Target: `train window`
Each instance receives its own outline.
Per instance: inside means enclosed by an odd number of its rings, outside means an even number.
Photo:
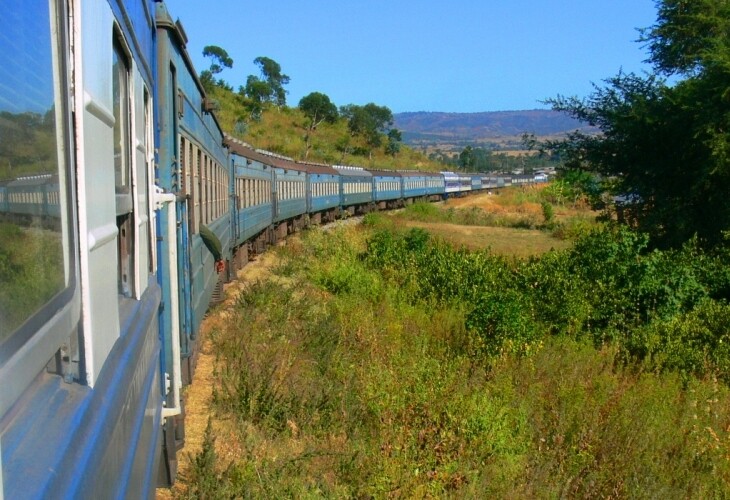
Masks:
[[[210,180],[209,163],[209,159],[207,155],[203,153],[203,189],[203,220],[204,224],[208,224],[210,221],[209,211],[210,189]]]
[[[209,220],[212,221],[217,218],[216,208],[217,198],[217,192],[216,188],[217,182],[217,169],[213,159],[209,157],[210,178],[209,182],[210,186],[209,211]]]
[[[118,234],[117,238],[119,259],[118,272],[119,293],[127,297],[132,297],[133,279],[134,238],[133,211],[133,204],[131,184],[131,138],[130,115],[129,65],[119,42],[115,40],[113,50],[112,90],[114,121],[114,155],[116,211]]]
[[[0,38],[0,121],[0,191],[3,202],[0,206],[0,366],[51,316],[36,313],[57,310],[60,301],[66,302],[68,298],[62,291],[72,289],[73,261],[70,257],[73,244],[68,228],[68,198],[67,175],[69,168],[68,92],[65,86],[62,43],[59,39],[63,32],[56,24],[55,3],[47,0],[10,0],[4,2],[0,12],[3,34]]]
[[[197,180],[196,189],[197,187],[197,195],[195,199],[195,220],[196,222],[195,229],[196,234],[199,230],[200,224],[204,224],[203,205],[202,206],[203,198],[203,165],[202,152],[195,146],[195,157],[196,161],[195,165],[195,169]]]

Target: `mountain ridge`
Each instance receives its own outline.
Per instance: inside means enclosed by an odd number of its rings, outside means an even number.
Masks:
[[[485,143],[494,144],[504,142],[514,145],[514,142],[524,134],[531,134],[539,138],[556,137],[563,136],[575,130],[590,131],[591,127],[561,112],[550,110],[533,109],[529,110],[496,111],[464,113],[454,112],[431,112],[423,111],[394,113],[394,127],[402,132],[406,144],[421,146],[448,143]]]

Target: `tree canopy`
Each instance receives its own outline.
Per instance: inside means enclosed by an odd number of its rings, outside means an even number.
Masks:
[[[246,104],[249,111],[250,118],[257,120],[260,118],[263,108],[266,103],[272,103],[278,107],[286,106],[286,97],[287,91],[282,87],[290,82],[290,78],[281,72],[281,66],[275,61],[267,57],[258,57],[253,61],[260,69],[260,76],[248,75],[245,86],[239,86],[239,93],[242,97],[250,99]]]
[[[311,145],[311,136],[318,126],[324,122],[334,123],[339,116],[337,108],[327,95],[319,92],[312,92],[300,100],[298,106],[307,119],[305,140],[306,146],[305,158],[307,158]]]
[[[204,46],[203,52],[203,56],[211,58],[211,65],[209,69],[201,72],[200,77],[202,83],[205,89],[209,90],[211,86],[215,84],[215,75],[219,74],[224,68],[232,68],[233,64],[233,60],[228,54],[226,50],[218,46],[212,45]]]
[[[383,135],[393,122],[393,115],[391,110],[385,106],[379,106],[373,103],[369,103],[363,106],[351,104],[341,107],[340,112],[348,121],[348,128],[353,136],[361,136],[370,148],[371,154],[373,148],[377,148],[382,145]]]
[[[549,101],[553,107],[600,129],[599,136],[576,132],[563,141],[547,141],[547,147],[561,156],[567,168],[597,171],[609,180],[608,185],[613,193],[631,201],[627,211],[633,224],[650,235],[656,246],[677,246],[695,235],[710,246],[723,238],[722,233],[730,228],[730,199],[725,192],[730,182],[730,63],[730,4],[724,0],[660,0],[656,25],[642,31],[642,41],[646,43],[654,72],[646,75],[620,73],[606,80],[604,86],[595,86],[592,95],[584,99],[559,96]],[[677,82],[669,86],[664,76],[674,76]]]
[[[286,106],[286,94],[288,93],[283,87],[290,82],[290,77],[281,72],[281,66],[275,61],[267,57],[260,56],[253,60],[260,69],[262,80],[268,84],[269,92],[267,100],[274,103],[278,106]]]

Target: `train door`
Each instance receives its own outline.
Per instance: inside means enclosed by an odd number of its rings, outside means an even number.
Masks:
[[[271,187],[272,195],[272,221],[278,221],[280,213],[279,199],[281,188],[278,183],[278,175],[276,171],[272,169],[272,189]]]
[[[179,296],[182,307],[180,312],[181,328],[181,345],[183,353],[189,353],[191,340],[194,336],[193,305],[193,297],[194,281],[192,277],[192,236],[196,231],[197,218],[195,209],[199,188],[196,184],[197,179],[198,157],[195,145],[183,136],[179,135],[178,148],[179,146],[178,156],[180,160],[180,176],[181,184],[176,206],[176,213],[178,224],[178,277],[180,285]],[[192,377],[188,370],[183,370],[183,382],[187,385]]]

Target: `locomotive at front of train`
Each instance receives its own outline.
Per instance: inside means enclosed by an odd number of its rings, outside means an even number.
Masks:
[[[25,213],[22,218],[1,219],[0,252],[21,256],[12,272],[0,277],[0,434],[2,465],[0,498],[142,498],[154,496],[159,455],[162,404],[158,315],[162,294],[157,284],[154,239],[155,214],[153,189],[154,3],[150,0],[90,0],[71,2],[60,0],[7,0],[0,13],[4,34],[0,41],[0,78],[9,85],[0,86],[0,108],[4,124],[14,124],[0,134],[0,142],[18,181],[6,184],[25,205],[35,204],[40,213]],[[47,197],[38,196],[41,181]],[[12,172],[0,170],[0,179]],[[52,225],[42,219],[57,219]]]
[[[160,262],[163,269],[175,267],[177,271],[162,275],[160,282],[164,297],[175,297],[179,305],[176,309],[163,307],[160,316],[163,343],[164,373],[176,373],[171,382],[173,389],[167,405],[175,405],[180,384],[189,384],[192,379],[198,351],[197,339],[201,322],[213,298],[221,293],[231,246],[231,219],[229,209],[230,196],[228,151],[224,146],[223,134],[186,50],[187,38],[181,23],[173,21],[164,3],[158,3],[156,13],[157,32],[158,134],[158,156],[157,177],[161,188],[175,196],[174,222],[170,220],[167,213],[161,214],[161,228],[173,222],[176,228],[175,241],[162,239],[159,245]],[[180,413],[165,423],[164,451],[160,479],[162,484],[171,484],[175,479],[177,467],[177,452],[184,444],[184,405],[181,403]],[[175,347],[179,340],[179,353]]]

